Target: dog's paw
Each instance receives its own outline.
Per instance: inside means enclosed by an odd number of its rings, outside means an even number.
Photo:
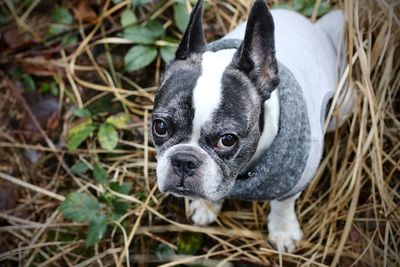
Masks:
[[[298,219],[294,217],[289,220],[285,221],[277,220],[270,220],[269,225],[268,223],[269,233],[268,240],[278,251],[283,252],[287,252],[292,253],[296,248],[296,243],[302,239],[303,233],[297,220]]]
[[[291,253],[295,251],[296,247],[296,242],[302,239],[302,233],[301,229],[300,232],[296,233],[292,233],[285,231],[278,230],[280,231],[270,232],[269,235],[268,240],[278,251]]]
[[[202,199],[198,199],[200,200],[195,200],[190,203],[189,207],[189,211],[191,218],[191,219],[195,225],[201,226],[205,226],[210,224],[216,220],[222,206],[222,202],[214,203],[209,202]]]

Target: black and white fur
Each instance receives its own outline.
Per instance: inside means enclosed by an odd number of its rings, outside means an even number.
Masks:
[[[263,0],[254,1],[247,24],[242,26],[244,30],[232,34],[244,35],[243,41],[238,49],[225,49],[214,52],[209,51],[203,34],[202,17],[202,1],[200,0],[193,9],[188,27],[177,50],[175,59],[169,63],[163,76],[156,96],[153,117],[153,139],[156,146],[158,155],[157,174],[159,190],[192,199],[190,210],[193,222],[199,225],[206,225],[216,220],[224,199],[228,197],[238,176],[246,172],[250,166],[254,165],[273,141],[279,131],[280,100],[276,89],[279,83],[278,64],[275,51],[274,18]],[[294,211],[294,203],[299,194],[282,201],[272,200],[268,226],[269,232],[269,239],[281,251],[293,251],[297,240],[302,239],[302,233]],[[221,141],[224,135],[233,135],[238,139],[233,146],[227,148]],[[166,128],[166,135],[156,134],[155,123]]]

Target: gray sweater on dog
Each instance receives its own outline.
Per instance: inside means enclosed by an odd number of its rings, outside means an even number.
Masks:
[[[259,157],[246,169],[247,173],[237,178],[229,197],[238,199],[260,201],[276,199],[283,200],[298,194],[310,183],[318,169],[322,156],[325,131],[324,130],[325,116],[328,104],[336,89],[336,83],[339,73],[337,63],[337,52],[342,45],[342,39],[345,21],[341,11],[332,11],[320,19],[316,23],[312,23],[306,18],[292,11],[275,9],[271,11],[275,26],[275,39],[276,57],[279,63],[279,70],[280,82],[278,89],[280,114],[277,133],[271,144],[263,149]],[[244,36],[246,26],[244,22],[218,42],[211,43],[209,48],[213,51],[239,47]],[[354,94],[350,90],[339,110],[339,126],[349,116],[354,98]],[[346,63],[344,56],[342,64]]]
[[[280,84],[278,84],[280,108],[279,126],[278,133],[270,146],[264,151],[262,155],[254,165],[250,167],[249,171],[246,175],[238,177],[232,190],[229,195],[230,198],[257,201],[271,200],[272,199],[283,200],[295,195],[303,190],[309,183],[314,175],[314,171],[307,170],[310,156],[319,162],[322,154],[322,148],[323,144],[317,144],[320,154],[311,156],[311,145],[316,145],[312,138],[312,134],[310,124],[310,119],[324,121],[327,104],[332,95],[331,92],[327,94],[320,108],[321,112],[310,118],[306,105],[311,105],[305,98],[302,89],[289,69],[279,62],[279,70]],[[216,51],[223,49],[239,48],[242,40],[230,39],[223,39],[209,44],[209,50]],[[315,129],[321,132],[317,134],[322,135],[322,129]]]

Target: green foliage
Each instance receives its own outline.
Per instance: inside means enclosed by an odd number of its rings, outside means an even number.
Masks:
[[[78,162],[76,163],[72,166],[70,170],[71,170],[72,173],[77,174],[82,174],[88,171],[89,167],[84,163],[82,162]]]
[[[161,56],[162,60],[167,63],[174,58],[177,45],[177,40],[168,36],[166,30],[163,25],[159,20],[152,20],[139,24],[134,11],[128,8],[122,12],[120,22],[123,29],[122,36],[136,44],[125,54],[124,61],[125,71],[135,71],[143,68],[149,65],[156,59],[158,55]],[[180,32],[184,32],[187,26],[189,19],[189,13],[186,4],[186,0],[175,1],[173,8],[175,25]],[[148,3],[150,1],[132,1],[132,6],[135,7],[135,6]]]
[[[167,63],[173,59],[174,59],[176,50],[176,47],[166,46],[162,46],[160,49],[160,53],[163,60]]]
[[[114,199],[111,202],[113,210],[112,216],[113,220],[118,220],[126,213],[130,206],[130,204],[126,202]]]
[[[106,191],[97,198],[81,192],[76,192],[70,193],[60,207],[60,211],[65,218],[80,222],[89,222],[85,245],[88,247],[92,246],[102,239],[105,233],[106,233],[107,225],[111,222],[119,220],[127,211],[130,207],[130,204],[119,198],[113,195],[108,191]],[[118,192],[122,194],[129,194],[132,187],[132,183],[122,183],[112,182],[107,185],[107,175],[100,162],[96,162],[94,165],[93,171],[96,181],[104,185],[106,190],[110,189]]]
[[[153,0],[131,0],[131,2],[134,7],[146,4],[151,2]]]
[[[48,34],[51,35],[56,35],[61,33],[68,29],[69,27],[73,22],[73,17],[69,10],[63,7],[57,6],[56,7],[53,13],[52,20],[53,23],[50,26],[48,30]]]
[[[121,26],[126,30],[130,29],[128,28],[130,27],[137,22],[137,20],[136,16],[132,10],[130,9],[125,9],[122,13],[120,23],[121,21]]]
[[[75,45],[78,43],[78,38],[76,36],[69,34],[66,35],[62,38],[61,43],[64,47],[67,47]]]
[[[317,0],[293,0],[293,2],[292,3],[282,4],[276,4],[275,7],[277,8],[281,8],[292,9],[305,15],[306,16],[311,17],[313,13]],[[317,16],[319,17],[327,13],[331,10],[331,6],[327,0],[322,0],[319,6],[319,8],[317,12]]]
[[[149,21],[146,25],[132,25],[126,28],[125,29],[123,35],[125,38],[130,40],[138,44],[154,44],[158,38],[162,37],[165,33],[163,26],[160,22],[156,20],[151,20],[153,21]]]
[[[91,117],[91,112],[87,109],[83,108],[79,108],[74,111],[74,115],[81,118],[86,118]]]
[[[90,222],[87,236],[85,244],[88,247],[93,245],[102,238],[106,230],[107,226],[107,218],[101,207],[101,205],[97,199],[84,193],[78,192],[73,192],[67,196],[65,200],[60,207],[60,211],[66,219],[71,219],[78,222]]]
[[[75,109],[74,114],[77,118],[78,117],[82,119],[76,123],[72,127],[68,129],[66,139],[67,137],[67,149],[73,150],[77,148],[86,140],[91,137],[93,132],[97,130],[97,138],[101,147],[106,150],[111,151],[116,148],[118,143],[119,137],[117,129],[125,129],[130,121],[130,115],[125,113],[120,113],[113,115],[109,116],[104,123],[98,124],[93,122],[93,118],[96,116],[87,108],[83,108],[81,109]]]
[[[10,22],[11,20],[11,16],[4,12],[2,11],[4,10],[0,10],[0,25],[4,25]]]
[[[31,76],[27,74],[23,74],[21,78],[21,80],[23,84],[24,89],[28,92],[32,92],[35,91],[36,87],[35,83],[32,77],[33,76]]]
[[[156,247],[155,251],[158,258],[162,261],[167,261],[171,259],[172,257],[172,256],[176,255],[175,251],[169,246],[165,244],[160,244]]]
[[[157,49],[152,46],[148,46],[139,45],[132,47],[125,56],[125,69],[129,71],[133,71],[138,70],[150,64],[157,56]]]
[[[73,23],[73,18],[71,14],[67,9],[63,7],[57,6],[53,14],[52,18],[54,22],[62,24],[66,24],[69,25]]]
[[[137,44],[143,44],[147,45],[155,43],[157,37],[154,35],[150,28],[143,26],[138,25],[134,25],[124,30],[124,36],[125,38],[134,42]]]
[[[112,190],[122,194],[128,195],[132,188],[132,183],[130,182],[126,182],[121,184],[117,182],[111,182],[110,185],[110,189],[112,189]]]
[[[88,247],[92,246],[102,239],[106,231],[107,227],[107,219],[105,215],[104,214],[100,214],[100,215],[91,220],[88,228],[88,231],[86,239],[85,244]]]
[[[74,150],[78,148],[80,144],[82,144],[96,129],[96,127],[91,124],[86,124],[82,126],[81,125],[75,126],[79,128],[79,130],[75,130],[78,128],[72,128],[73,133],[70,133],[70,134],[67,141],[67,148],[70,150]]]
[[[75,220],[73,221],[81,222],[90,221],[94,220],[97,216],[101,215],[101,206],[97,199],[84,193],[80,192],[73,192],[68,195],[65,200],[60,207],[60,210],[65,218]]]
[[[96,161],[93,167],[93,174],[96,181],[97,182],[100,184],[104,185],[105,184],[108,182],[107,176],[107,172],[106,171],[100,162]]]
[[[130,115],[126,113],[118,113],[120,114],[113,115],[109,117],[106,119],[106,123],[107,123],[117,128],[118,129],[123,129],[127,127],[129,122],[130,122]]]
[[[59,92],[58,93],[58,88],[56,84],[53,82],[42,82],[40,86],[40,92],[43,93],[50,93],[55,96],[57,96]]]
[[[134,42],[138,45],[132,47],[126,54],[124,60],[125,69],[128,71],[134,71],[143,68],[147,66],[154,61],[158,53],[156,43],[157,39],[161,38],[165,35],[165,31],[162,24],[156,20],[151,20],[145,25],[136,25],[130,26],[124,30],[123,34],[125,38],[130,40]]]
[[[117,146],[118,142],[118,133],[114,126],[111,126],[113,125],[107,123],[103,123],[100,127],[98,133],[98,139],[101,146],[104,149],[111,151]]]
[[[152,35],[154,38],[158,38],[164,36],[165,34],[165,30],[161,22],[157,20],[151,20],[147,23],[147,27],[152,34]]]
[[[199,233],[193,233],[188,236],[184,237],[180,236],[177,241],[177,248],[179,253],[188,255],[192,255],[198,252],[201,247],[203,240],[203,234]]]
[[[186,4],[184,3],[177,2],[174,6],[174,20],[176,25],[181,32],[183,32],[185,31],[189,21],[189,13],[187,9]]]

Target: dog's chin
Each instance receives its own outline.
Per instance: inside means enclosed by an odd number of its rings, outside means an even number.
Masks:
[[[176,197],[185,197],[190,199],[193,200],[204,198],[203,196],[204,195],[199,192],[194,191],[183,187],[177,187],[173,189],[168,192],[170,193]]]
[[[176,197],[181,198],[187,198],[191,200],[195,200],[202,199],[212,202],[220,201],[221,200],[226,198],[227,197],[216,193],[206,194],[202,192],[199,192],[182,187],[177,187],[175,188],[162,193],[168,193]]]

